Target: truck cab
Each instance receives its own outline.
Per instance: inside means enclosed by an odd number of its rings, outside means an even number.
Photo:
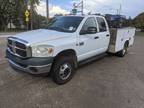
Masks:
[[[107,51],[108,49],[109,44],[110,40],[110,34],[109,30],[108,25],[104,17],[102,16],[90,15],[92,16],[88,16],[84,18],[82,22],[77,31],[78,45],[77,49],[78,55],[78,61],[80,61],[96,55],[98,55]]]
[[[108,24],[106,20],[103,16],[97,15],[88,15],[84,16],[62,16],[58,18],[52,20],[49,24],[45,29],[40,29],[26,32],[15,35],[8,38],[8,46],[6,52],[6,56],[11,67],[15,69],[21,70],[32,74],[51,73],[52,75],[53,80],[58,84],[64,84],[70,80],[71,80],[78,65],[78,63],[85,60],[104,53],[108,51],[113,51],[111,52],[115,53],[115,47],[116,46],[111,45],[110,32]],[[125,49],[124,45],[126,40],[123,41],[124,44],[118,49],[120,50],[116,50],[120,54],[118,55],[123,55],[125,54],[123,49]],[[114,35],[113,35],[114,39],[118,36]],[[132,33],[132,37],[133,39],[133,35]],[[117,40],[112,40],[115,41]]]

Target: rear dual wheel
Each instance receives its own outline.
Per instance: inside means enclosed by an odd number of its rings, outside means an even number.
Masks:
[[[128,45],[127,41],[124,45],[124,48],[116,54],[118,57],[124,57],[128,51]]]

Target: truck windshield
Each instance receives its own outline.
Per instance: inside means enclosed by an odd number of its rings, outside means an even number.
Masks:
[[[52,30],[54,30],[62,32],[67,32],[71,33],[76,31],[79,25],[83,19],[83,17],[75,16],[61,16],[63,17],[59,17],[55,18],[49,22],[49,25],[45,28]]]

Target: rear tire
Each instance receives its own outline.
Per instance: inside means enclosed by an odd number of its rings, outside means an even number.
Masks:
[[[75,64],[73,57],[62,56],[60,57],[56,60],[55,61],[55,62],[52,69],[52,78],[55,83],[60,85],[64,84],[68,82],[72,79],[72,78],[74,74],[75,66],[74,62]]]
[[[120,51],[116,53],[118,54],[115,54],[119,57],[124,57],[128,51],[128,44],[127,41],[124,45],[124,48]]]

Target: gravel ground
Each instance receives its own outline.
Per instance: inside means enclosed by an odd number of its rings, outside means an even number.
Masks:
[[[144,108],[144,36],[136,36],[135,45],[129,50],[129,54],[123,58],[119,58],[114,56],[107,56],[99,60],[90,63],[83,66],[78,69],[73,79],[68,83],[64,85],[59,86],[52,82],[50,78],[47,77],[35,76],[20,72],[15,71],[10,68],[4,57],[5,47],[6,47],[5,42],[5,38],[0,38],[0,108]]]

